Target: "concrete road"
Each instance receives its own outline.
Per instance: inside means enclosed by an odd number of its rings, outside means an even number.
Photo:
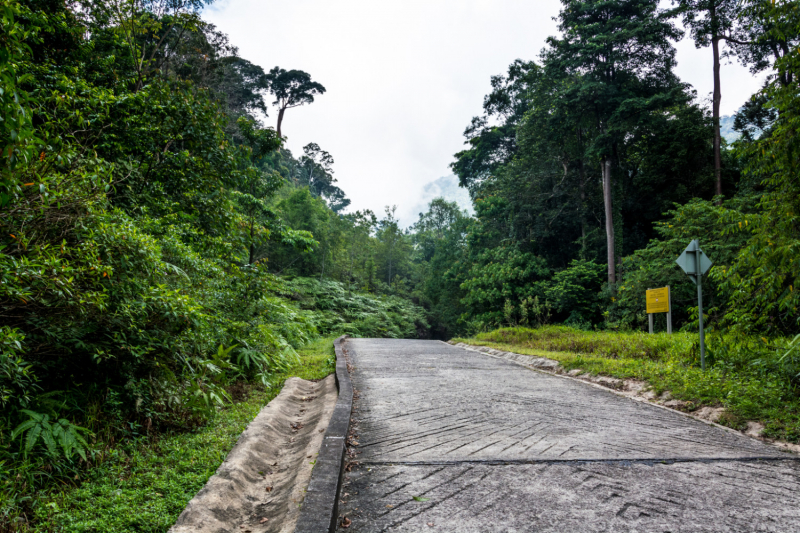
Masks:
[[[433,341],[350,339],[346,344],[352,368],[351,376],[358,395],[352,419],[357,446],[350,448],[359,464],[347,473],[339,515],[348,527],[338,531],[541,532],[800,532],[800,462],[798,458],[743,435],[716,427],[677,413],[623,397],[582,382],[536,372],[507,361]]]

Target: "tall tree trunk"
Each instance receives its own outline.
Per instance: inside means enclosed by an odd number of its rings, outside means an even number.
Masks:
[[[579,214],[581,221],[581,247],[580,256],[581,260],[586,260],[587,242],[586,243],[587,231],[587,225],[585,203],[585,179],[586,179],[583,159],[578,159],[578,166],[579,190],[579,199],[580,203],[579,208]],[[579,146],[583,146],[582,139],[582,132],[581,128],[577,128],[577,139]]]
[[[607,244],[608,280],[609,286],[613,288],[616,280],[615,261],[615,244],[613,216],[612,199],[611,158],[604,158],[601,162],[602,181],[603,189],[605,217],[605,222],[607,237]]]
[[[716,186],[716,195],[722,195],[721,170],[721,145],[720,122],[721,87],[720,76],[720,57],[719,48],[720,38],[714,30],[711,38],[713,57],[713,98],[712,113],[714,132],[713,148],[714,154],[714,167]],[[711,2],[711,5],[709,13],[712,25],[716,24],[715,2]]]
[[[281,131],[281,127],[284,115],[285,109],[286,108],[280,108],[277,121],[277,134],[280,139],[282,136]]]
[[[579,214],[581,221],[581,247],[580,258],[584,261],[586,258],[587,243],[586,241],[587,233],[586,229],[587,225],[585,207],[585,178],[584,174],[583,163],[579,162],[579,199],[580,203],[579,208]]]
[[[249,255],[248,264],[253,264],[254,260],[255,247],[254,244],[254,221],[255,220],[251,219],[250,232],[250,236]]]

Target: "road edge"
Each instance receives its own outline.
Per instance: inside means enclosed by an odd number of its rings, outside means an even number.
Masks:
[[[632,401],[656,407],[711,426],[716,427],[730,433],[757,441],[790,455],[787,459],[800,459],[800,456],[789,443],[784,443],[761,437],[757,437],[717,423],[712,421],[697,417],[689,413],[650,401],[640,397],[629,396],[611,388],[595,383],[580,379],[576,377],[540,368],[497,354],[488,353],[476,348],[486,346],[480,345],[472,345],[465,343],[452,344],[448,341],[440,341],[447,345],[457,347],[493,358],[510,362],[533,371],[587,385]],[[544,357],[521,354],[493,349],[494,351],[534,359],[545,359],[560,366],[558,361]]]
[[[345,442],[349,429],[353,399],[353,389],[347,366],[346,351],[344,346],[347,336],[343,335],[334,341],[336,360],[336,383],[339,390],[339,395],[326,431],[311,477],[295,529],[295,533],[312,533],[333,532],[336,528],[339,497],[342,484],[345,452]]]

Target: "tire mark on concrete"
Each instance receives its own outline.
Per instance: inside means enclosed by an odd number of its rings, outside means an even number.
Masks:
[[[365,533],[421,525],[429,521],[445,531],[550,531],[689,531],[713,531],[750,532],[756,523],[771,531],[800,531],[800,511],[795,502],[800,489],[800,462],[758,442],[650,405],[626,399],[588,385],[522,369],[517,365],[432,342],[378,341],[355,339],[357,363],[353,376],[362,391],[362,411],[356,414],[367,457],[349,479],[357,496],[341,507],[354,518],[348,533]],[[397,502],[397,497],[406,492],[437,497],[434,504]],[[735,514],[718,510],[737,501]],[[425,365],[437,369],[406,370]],[[503,428],[492,423],[502,419]]]

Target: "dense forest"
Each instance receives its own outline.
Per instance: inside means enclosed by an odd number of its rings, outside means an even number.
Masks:
[[[673,9],[659,9],[657,2],[565,2],[559,20],[561,37],[551,37],[537,61],[515,61],[505,75],[492,78],[493,91],[484,99],[484,114],[474,119],[465,132],[468,148],[457,154],[453,169],[473,196],[476,219],[451,226],[462,238],[439,253],[452,258],[431,262],[451,284],[446,293],[455,312],[437,318],[448,328],[458,329],[459,320],[480,329],[491,325],[556,321],[582,328],[645,328],[644,295],[646,288],[671,285],[677,322],[688,327],[697,319],[696,288],[673,262],[691,239],[697,238],[716,263],[706,284],[708,319],[715,327],[775,337],[797,332],[798,230],[798,186],[796,137],[798,14],[796,5],[777,2],[678,2]],[[765,87],[742,106],[734,121],[741,138],[730,146],[719,135],[719,46],[725,42],[724,54],[745,64],[753,73],[770,72]],[[701,106],[692,88],[675,77],[675,40],[682,37],[679,20],[700,48],[713,41],[715,92],[711,111]]]
[[[707,324],[742,346],[783,344],[800,329],[800,207],[799,140],[800,8],[787,0],[677,0],[668,8],[653,0],[562,0],[558,31],[535,60],[517,60],[493,80],[481,113],[465,128],[466,148],[455,155],[452,168],[474,203],[474,216],[443,198],[434,199],[411,228],[402,228],[391,205],[381,213],[354,210],[334,176],[334,156],[313,142],[296,155],[285,148],[282,127],[295,108],[325,97],[325,83],[300,70],[257,66],[241,57],[229,38],[201,19],[204,0],[0,0],[0,97],[3,158],[0,211],[0,529],[16,530],[28,523],[37,501],[33,494],[55,484],[75,483],[116,444],[199,427],[231,399],[231,386],[242,381],[269,386],[303,346],[323,335],[448,339],[504,326],[561,323],[583,330],[645,330],[644,289],[671,285],[677,326],[692,331],[698,319],[695,287],[673,262],[691,239],[697,239],[715,263],[705,284]],[[769,77],[762,89],[742,105],[733,122],[740,138],[729,145],[720,134],[720,60],[727,57]],[[709,109],[675,73],[675,41],[689,38],[713,56],[715,89]],[[783,361],[800,371],[800,352]]]
[[[389,288],[399,269],[402,233],[391,213],[379,221],[372,213],[341,214],[349,202],[333,177],[333,156],[312,142],[296,157],[282,146],[281,122],[291,121],[291,108],[310,104],[326,90],[306,72],[276,67],[268,71],[241,58],[228,38],[198,16],[204,2],[64,2],[60,0],[2,3],[2,107],[3,163],[0,190],[0,447],[0,529],[11,526],[16,515],[29,519],[31,490],[80,478],[114,444],[200,426],[232,399],[232,386],[243,380],[271,387],[273,377],[296,361],[296,350],[319,336],[425,337],[429,330],[426,311]],[[272,100],[280,110],[275,127],[265,111]]]

